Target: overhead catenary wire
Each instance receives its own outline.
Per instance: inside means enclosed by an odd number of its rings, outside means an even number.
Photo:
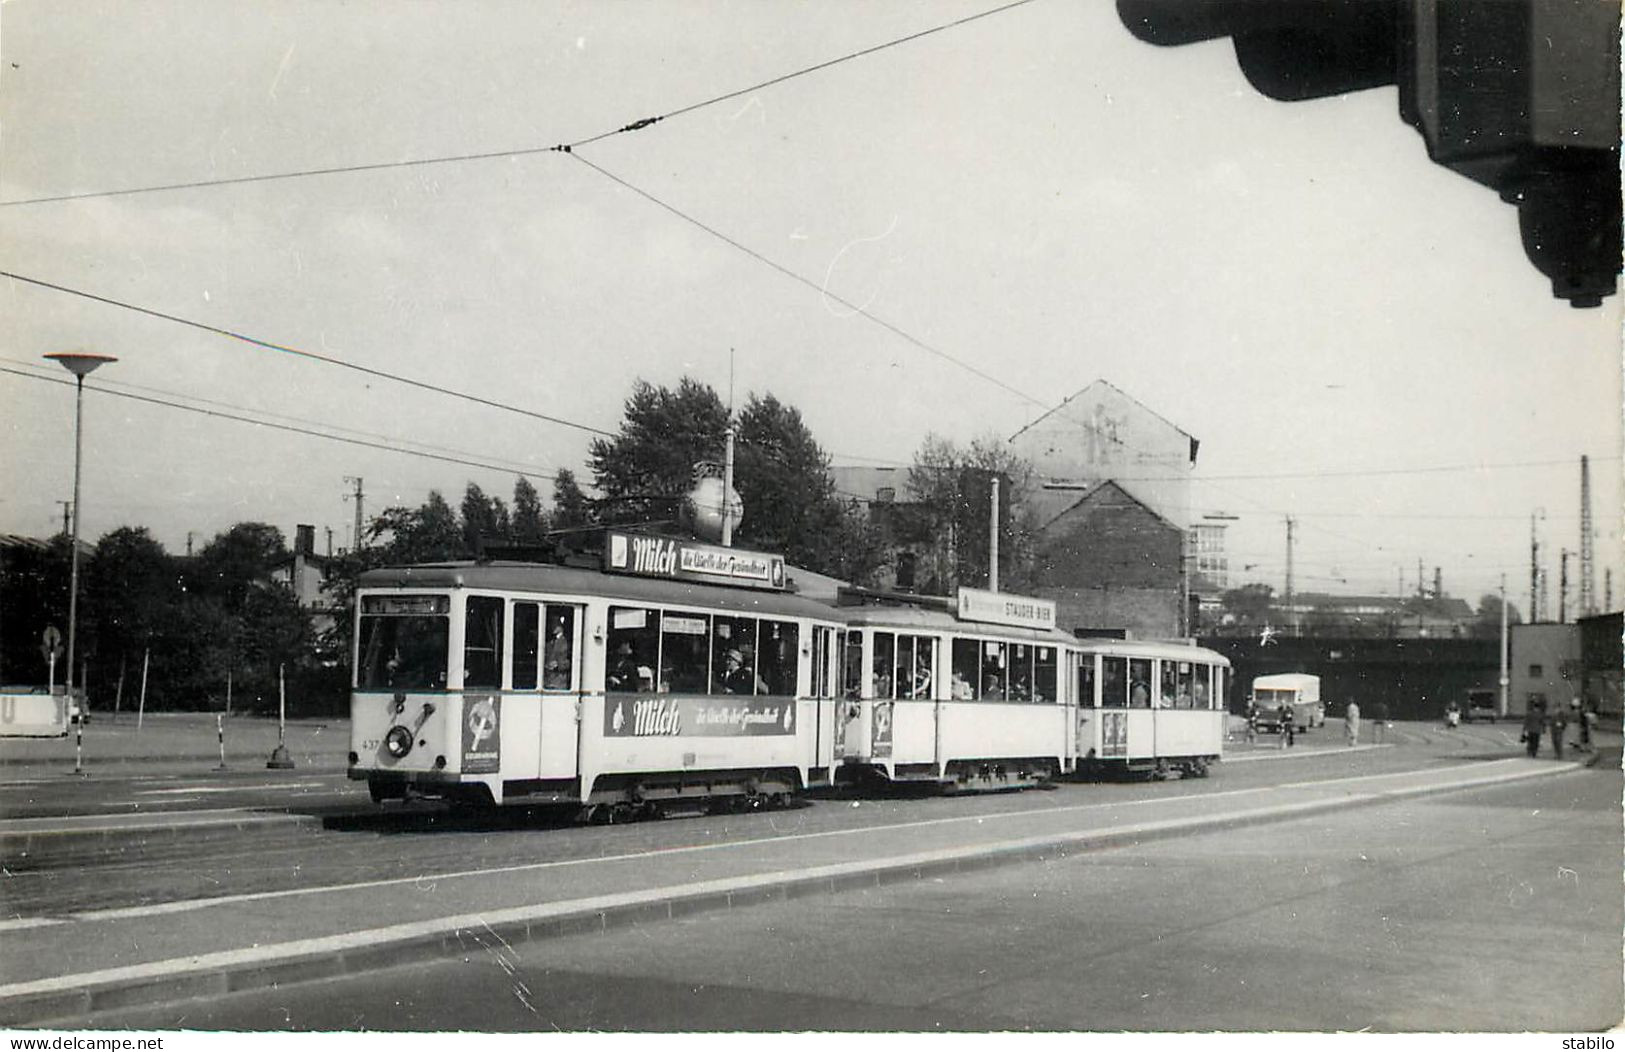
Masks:
[[[335,357],[256,337],[219,326],[10,271],[0,270],[1,277],[125,310],[239,341],[260,348],[315,361],[492,408],[498,409],[604,437],[615,437],[613,432],[592,425],[570,420],[395,373],[343,360]]]
[[[723,232],[579,154],[571,153],[573,159],[667,212],[797,283],[806,286],[900,338],[912,346],[953,365],[985,381],[1026,402],[1047,410],[1052,409],[1051,405],[995,376],[932,345],[863,307],[829,290],[823,285],[792,270]]]
[[[91,389],[100,393],[199,414],[356,446],[509,474],[534,474],[537,478],[558,481],[558,473],[527,472],[465,456],[455,456],[330,433],[311,428],[257,419],[220,410],[187,405],[179,402],[96,385]],[[0,371],[42,382],[72,386],[73,380],[41,375],[7,366],[0,366]]]
[[[571,153],[574,149],[618,135],[629,133],[729,100],[1019,8],[1037,0],[1016,0],[898,37],[654,115],[627,122],[612,129],[570,142],[378,162],[331,166],[282,172],[63,194],[0,201],[0,208],[68,202],[72,201],[280,181],[307,178],[558,153]]]

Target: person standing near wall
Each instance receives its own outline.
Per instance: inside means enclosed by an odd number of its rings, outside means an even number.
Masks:
[[[1345,727],[1347,743],[1351,747],[1357,745],[1359,733],[1360,710],[1357,702],[1350,700],[1347,705],[1345,713]]]

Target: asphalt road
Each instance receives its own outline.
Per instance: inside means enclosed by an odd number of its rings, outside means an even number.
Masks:
[[[1504,786],[1451,793],[949,877],[776,903],[510,947],[490,939],[471,943],[464,958],[99,1017],[93,1025],[166,1029],[291,1030],[1035,1030],[1580,1031],[1619,1025],[1622,1015],[1621,776],[1600,768]],[[725,835],[697,821],[600,830],[469,834],[484,843],[507,840],[571,851],[572,834]],[[1225,777],[1310,778],[1337,764],[1390,762],[1387,750],[1341,757],[1233,765]],[[825,804],[789,814],[738,816],[741,822],[813,821],[854,810]],[[449,851],[469,840],[405,833],[397,846]],[[1178,792],[1175,782],[1104,788],[1136,792]],[[956,801],[898,801],[894,807],[987,805]],[[1042,806],[1060,793],[996,798]]]
[[[262,829],[232,837],[195,842],[157,837],[123,846],[105,857],[11,861],[0,888],[0,911],[11,917],[144,905],[196,898],[409,877],[552,860],[607,857],[709,843],[870,826],[948,816],[985,814],[1208,793],[1462,763],[1472,759],[1516,755],[1492,728],[1435,739],[1413,731],[1409,744],[1391,748],[1313,753],[1314,740],[1289,753],[1263,748],[1251,762],[1243,745],[1206,780],[1134,781],[1063,785],[1055,791],[968,795],[950,798],[871,795],[826,797],[788,811],[722,815],[604,827],[579,827],[569,813],[498,812],[492,815],[451,813],[438,806],[376,808],[361,789],[331,773],[270,771],[122,778],[13,780],[0,786],[0,813],[8,817],[61,814],[124,814],[208,807],[282,811],[319,818],[309,826]]]

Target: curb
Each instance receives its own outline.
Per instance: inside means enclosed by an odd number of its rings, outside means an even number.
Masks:
[[[121,853],[133,847],[144,847],[154,844],[187,843],[231,836],[250,830],[320,828],[323,818],[314,815],[233,811],[221,811],[218,818],[178,824],[111,824],[81,828],[0,831],[0,864],[13,871],[45,869],[57,864],[82,862],[96,856]],[[144,814],[138,818],[150,823],[154,815]]]
[[[95,1013],[326,979],[481,952],[502,954],[518,944],[565,936],[605,932],[712,911],[893,884],[1120,847],[1187,834],[1246,827],[1420,796],[1463,790],[1581,770],[1580,764],[1567,763],[1537,770],[1491,775],[1442,786],[1417,786],[1199,817],[1134,823],[1079,833],[1055,833],[982,845],[701,882],[449,917],[344,934],[166,960],[146,964],[0,986],[0,1026],[76,1024]]]

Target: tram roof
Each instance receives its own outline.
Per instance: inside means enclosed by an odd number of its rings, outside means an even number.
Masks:
[[[1142,658],[1163,658],[1173,660],[1198,660],[1227,667],[1231,666],[1230,660],[1220,653],[1198,645],[1174,640],[1128,640],[1113,638],[1083,638],[1073,641],[1086,652]]]
[[[1036,629],[960,619],[948,611],[905,605],[869,605],[865,606],[842,606],[837,613],[851,626],[937,631],[1047,643],[1053,645],[1075,645],[1079,640],[1056,629]]]
[[[792,593],[631,576],[555,564],[508,561],[453,562],[382,568],[362,572],[357,583],[362,588],[453,588],[594,597],[655,604],[682,605],[735,612],[800,617],[830,622],[843,621],[842,613],[826,603]]]

